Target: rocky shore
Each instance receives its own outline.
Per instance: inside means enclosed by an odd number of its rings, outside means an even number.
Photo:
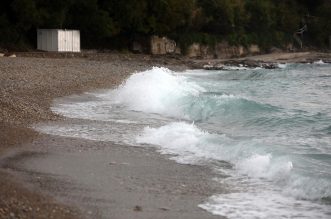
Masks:
[[[284,63],[312,63],[318,61],[322,61],[325,63],[331,63],[331,53],[306,52],[300,52],[296,53],[275,53],[263,55],[259,55],[247,57],[230,59],[213,59],[195,60],[190,62],[190,67],[195,69],[216,70],[227,70],[229,66],[233,67],[246,68],[258,68],[273,69],[278,68],[278,65]]]

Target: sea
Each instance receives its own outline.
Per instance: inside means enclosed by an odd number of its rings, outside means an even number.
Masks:
[[[331,65],[319,61],[311,64],[279,64],[277,69],[250,68],[229,66],[222,70],[189,70],[177,72],[161,67],[155,67],[146,71],[134,73],[117,88],[87,93],[55,100],[52,110],[57,113],[69,118],[92,121],[94,123],[84,123],[56,125],[47,124],[38,126],[38,130],[49,134],[109,142],[136,147],[151,147],[177,162],[183,164],[208,166],[216,173],[212,178],[226,191],[221,194],[214,194],[201,203],[199,207],[213,214],[225,216],[230,219],[245,218],[331,218]]]

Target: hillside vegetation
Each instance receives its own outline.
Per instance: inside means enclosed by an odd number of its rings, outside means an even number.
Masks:
[[[294,43],[294,33],[306,25],[307,29],[300,37],[303,41],[305,46],[312,46],[322,48],[328,47],[331,33],[331,0],[325,0],[190,0],[55,0],[0,0],[0,47],[4,48],[27,49],[36,47],[36,28],[54,28],[77,29],[81,30],[82,48],[107,48],[128,49],[134,39],[155,35],[168,36],[180,43],[184,47],[193,42],[209,44],[224,40],[233,45],[244,45],[257,44],[262,48],[266,49],[273,46],[282,47],[289,43]]]

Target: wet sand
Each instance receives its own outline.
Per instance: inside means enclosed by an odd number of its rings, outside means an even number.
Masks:
[[[15,175],[28,185],[44,194],[53,196],[62,203],[77,207],[85,218],[183,218],[222,218],[214,216],[197,207],[210,195],[222,192],[222,186],[218,183],[211,180],[213,173],[208,169],[202,166],[181,165],[174,162],[161,155],[152,149],[117,145],[107,142],[101,142],[46,135],[41,135],[30,144],[25,145],[25,150],[15,151],[6,158],[3,165],[9,172]]]

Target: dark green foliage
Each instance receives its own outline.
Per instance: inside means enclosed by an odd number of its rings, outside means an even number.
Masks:
[[[130,43],[138,37],[156,34],[170,36],[179,42],[183,50],[193,42],[212,45],[221,40],[226,40],[233,45],[243,45],[258,44],[263,48],[267,49],[273,46],[284,46],[288,43],[293,41],[293,34],[306,23],[309,29],[303,36],[304,45],[324,47],[328,45],[328,39],[331,34],[331,0],[325,0],[190,0],[49,0],[0,0],[0,47],[21,47],[27,45],[33,48],[36,42],[36,28],[55,28],[78,29],[82,32],[82,47],[109,48],[129,48]]]
[[[317,46],[322,46],[320,47],[327,45],[329,42],[329,38],[331,35],[331,1],[325,1],[324,3],[317,7],[315,12],[318,17],[313,17],[310,19],[310,23],[309,28],[310,38],[313,39]]]
[[[186,53],[189,46],[194,43],[199,43],[203,45],[205,45],[214,46],[217,42],[221,40],[222,39],[218,36],[205,33],[201,33],[191,32],[193,33],[190,33],[174,34],[170,36],[177,41],[180,46],[181,50],[184,54]]]

